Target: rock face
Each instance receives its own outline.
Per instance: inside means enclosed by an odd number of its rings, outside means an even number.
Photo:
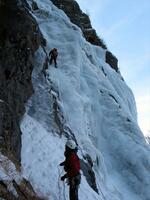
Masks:
[[[90,156],[89,155],[85,155],[84,158],[84,160],[81,159],[80,161],[81,165],[81,168],[86,179],[91,188],[96,192],[99,193],[96,182],[96,178],[93,168],[92,170],[93,166],[93,162]]]
[[[88,15],[82,12],[82,11],[79,6],[77,2],[73,0],[52,0],[52,1],[56,6],[64,11],[70,19],[72,23],[73,23],[80,27],[87,41],[88,41],[92,44],[100,46],[105,49],[107,49],[106,45],[104,43],[97,35],[96,31],[92,28],[90,20]]]
[[[78,4],[75,0],[51,0],[58,8],[63,10],[70,19],[72,23],[73,23],[80,27],[86,40],[92,44],[95,45],[102,47],[104,49],[106,49],[106,61],[114,70],[118,71],[118,61],[116,57],[109,51],[108,52],[107,47],[103,40],[100,38],[98,36],[95,30],[96,29],[93,29],[88,15],[84,13],[83,13]]]
[[[33,59],[34,53],[39,46],[42,40],[41,34],[35,21],[24,7],[17,4],[18,2],[15,0],[11,0],[11,2],[2,0],[0,3],[0,68],[0,147],[1,152],[9,157],[14,159],[20,162],[21,140],[21,133],[19,124],[22,117],[25,111],[25,104],[27,100],[33,92],[31,80],[31,75],[33,67]],[[22,5],[26,3],[25,1],[20,1]]]
[[[10,7],[16,6],[17,4],[17,0],[10,0],[12,1],[8,0],[0,0],[0,5],[6,5]]]
[[[16,191],[18,197],[17,197],[7,189],[8,186],[2,181],[0,181],[0,197],[4,199],[11,200],[45,200],[42,198],[38,197],[34,191],[32,186],[31,185],[27,180],[23,179],[21,183],[19,185],[14,179],[11,184],[12,184]]]
[[[106,63],[108,63],[114,70],[118,71],[118,61],[116,57],[109,51],[106,51]]]

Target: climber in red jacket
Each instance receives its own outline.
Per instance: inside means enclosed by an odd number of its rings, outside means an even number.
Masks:
[[[79,158],[77,154],[77,150],[76,143],[72,140],[68,140],[66,144],[65,154],[64,152],[64,154],[66,158],[64,162],[60,163],[60,166],[64,166],[64,171],[65,169],[66,173],[65,175],[61,177],[62,182],[63,181],[64,181],[67,177],[69,182],[70,188],[69,192],[70,200],[78,200],[78,191],[79,185],[81,181],[80,166],[80,162]]]

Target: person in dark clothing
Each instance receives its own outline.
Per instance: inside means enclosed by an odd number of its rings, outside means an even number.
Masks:
[[[60,166],[64,166],[64,170],[66,171],[66,174],[61,177],[62,182],[63,181],[67,178],[69,182],[69,187],[70,185],[69,192],[70,200],[78,200],[78,193],[79,185],[81,181],[80,166],[80,162],[79,158],[77,154],[76,148],[76,143],[74,141],[70,140],[68,142],[67,140],[65,152],[64,154],[66,158],[64,162],[60,163]]]
[[[56,48],[53,48],[49,53],[50,61],[50,66],[54,60],[55,67],[57,68],[57,60],[58,52]]]

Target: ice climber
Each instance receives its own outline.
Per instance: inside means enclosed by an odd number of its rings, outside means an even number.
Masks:
[[[66,171],[66,174],[61,177],[62,182],[63,181],[67,178],[68,179],[68,183],[70,187],[69,190],[69,194],[70,200],[78,200],[78,193],[79,185],[81,181],[80,166],[80,162],[79,158],[77,154],[77,148],[76,143],[72,140],[68,140],[66,143],[64,155],[65,155],[65,161],[61,163],[60,162],[60,166],[64,166],[64,170]]]
[[[53,48],[49,53],[50,61],[50,66],[54,60],[55,67],[57,68],[57,60],[58,52],[56,48]]]

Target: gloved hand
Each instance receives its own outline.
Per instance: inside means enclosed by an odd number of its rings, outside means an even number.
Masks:
[[[61,180],[64,181],[66,177],[65,175],[61,177]]]

